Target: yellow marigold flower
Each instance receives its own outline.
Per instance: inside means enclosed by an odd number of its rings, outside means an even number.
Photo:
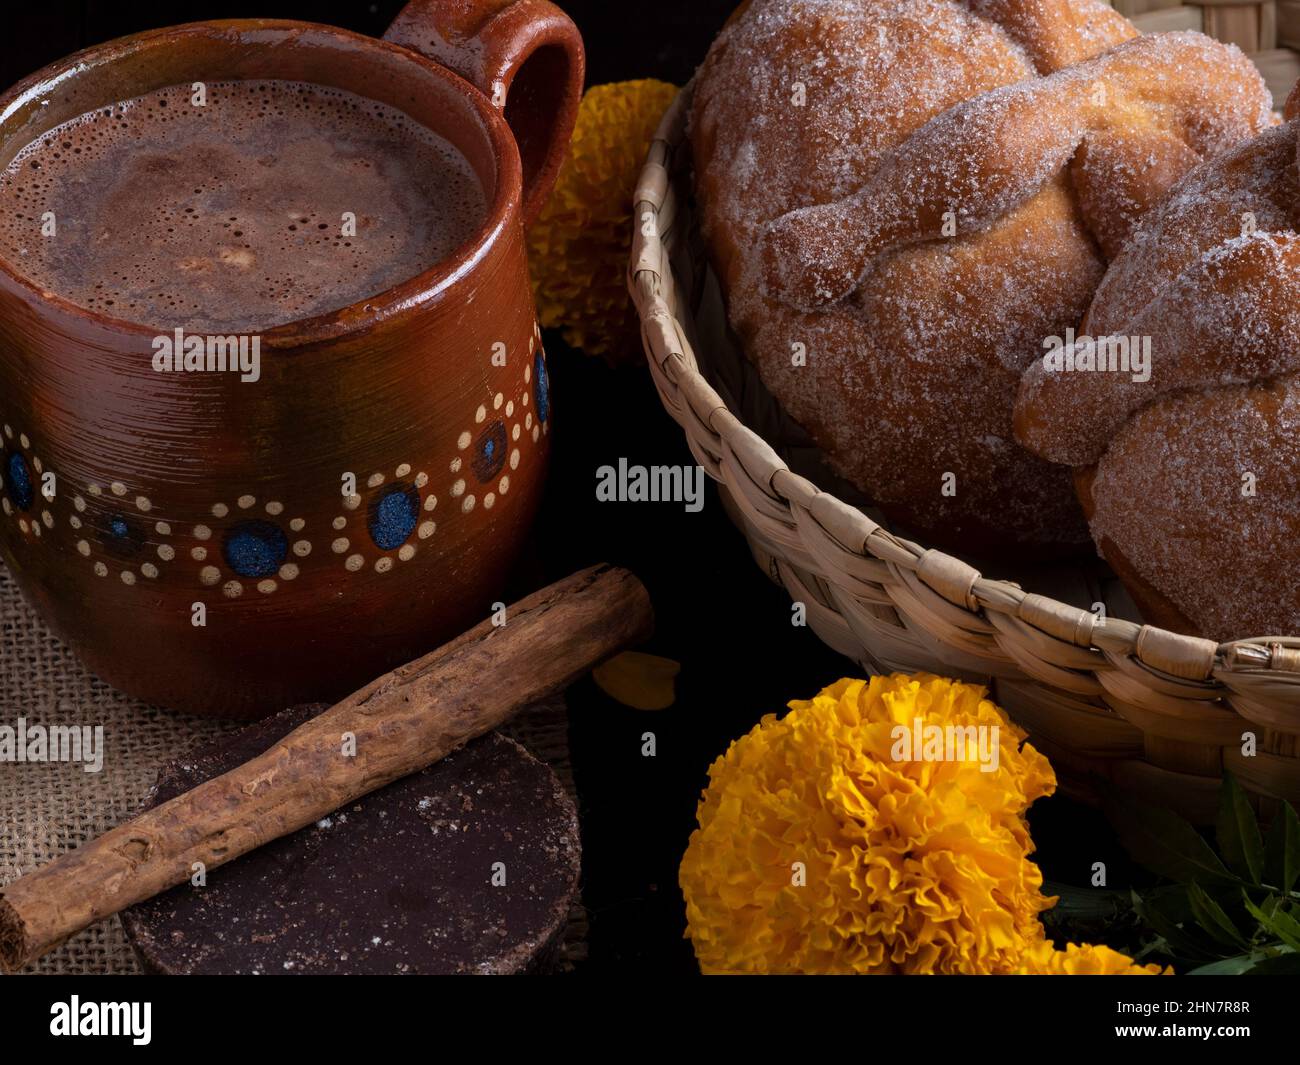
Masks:
[[[1033,847],[1023,815],[1030,803],[1055,789],[1053,769],[980,687],[924,674],[841,680],[808,701],[794,701],[784,719],[769,715],[714,763],[679,877],[687,906],[688,934],[704,972],[927,973],[1015,973],[1028,947],[1044,938],[1038,914],[1055,901],[1041,894],[1041,874],[1028,857]],[[897,747],[903,734],[934,732],[928,726],[974,726],[986,741],[988,773],[970,750],[965,760],[915,760]]]
[[[560,327],[567,343],[593,355],[602,355],[613,361],[637,358],[640,354],[639,329],[624,282],[631,248],[631,200],[656,126],[678,91],[674,86],[652,79],[593,86],[584,96],[567,157],[550,198],[528,234],[530,261],[540,320],[546,328]]]
[[[1028,975],[1173,975],[1172,966],[1163,970],[1156,964],[1142,965],[1125,955],[1102,945],[1069,944],[1062,950],[1057,950],[1052,942],[1044,940],[1031,946],[1021,963],[1020,973]]]

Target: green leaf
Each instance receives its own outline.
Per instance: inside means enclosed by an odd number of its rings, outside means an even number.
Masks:
[[[1075,918],[1115,918],[1126,906],[1127,900],[1122,893],[1101,888],[1085,888],[1053,881],[1043,881],[1042,894],[1057,897],[1058,901],[1050,913]]]
[[[1261,961],[1246,971],[1244,975],[1295,975],[1300,974],[1300,954],[1288,952]]]
[[[1260,884],[1264,865],[1264,845],[1255,814],[1243,789],[1232,774],[1225,771],[1220,797],[1220,806],[1216,821],[1216,834],[1219,850],[1229,868],[1239,876],[1255,884]]]
[[[1268,957],[1263,951],[1239,955],[1210,963],[1186,971],[1185,975],[1239,975],[1247,972],[1261,961]]]
[[[1180,884],[1170,884],[1147,891],[1142,897],[1145,906],[1159,910],[1161,914],[1178,924],[1182,924],[1192,920],[1192,912],[1188,897],[1188,887]]]
[[[1189,900],[1198,923],[1210,936],[1227,946],[1242,949],[1249,947],[1249,943],[1242,935],[1220,905],[1196,883],[1189,886]]]
[[[1115,829],[1122,845],[1135,860],[1151,871],[1182,883],[1191,883],[1204,881],[1237,882],[1238,878],[1229,872],[1208,844],[1192,825],[1171,811],[1141,803],[1128,798],[1121,800],[1112,795],[1104,803],[1106,815]]]
[[[1273,910],[1270,920],[1270,927],[1286,945],[1296,951],[1300,951],[1300,922],[1290,913],[1280,906]]]
[[[1134,893],[1133,904],[1136,911],[1146,924],[1159,935],[1177,956],[1194,960],[1216,957],[1219,952],[1210,950],[1194,936],[1184,930],[1177,919],[1171,916],[1163,906],[1153,904]]]
[[[1300,950],[1300,923],[1282,907],[1277,904],[1270,906],[1266,903],[1264,907],[1257,906],[1245,895],[1245,907],[1264,929],[1275,935],[1287,946],[1294,950]]]
[[[1284,802],[1281,809],[1275,817],[1268,833],[1266,845],[1265,876],[1269,883],[1277,886],[1286,894],[1291,893],[1300,874],[1300,819],[1290,802]]]
[[[1168,944],[1157,935],[1141,945],[1131,956],[1135,962],[1141,962],[1150,955],[1168,955]]]

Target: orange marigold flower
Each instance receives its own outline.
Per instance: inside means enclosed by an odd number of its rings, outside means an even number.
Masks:
[[[632,198],[656,126],[678,91],[674,86],[652,79],[593,86],[584,96],[567,157],[550,198],[527,235],[531,266],[540,321],[547,328],[560,328],[567,343],[590,354],[616,361],[640,358],[639,328],[624,282],[631,248]]]
[[[1038,914],[1055,901],[1043,896],[1024,814],[1031,802],[1056,788],[1051,766],[979,687],[930,675],[841,680],[808,701],[796,701],[782,720],[770,715],[714,763],[679,877],[687,905],[688,935],[705,972],[924,973],[1015,973],[1028,947],[1044,937]],[[974,726],[997,756],[982,767],[978,759],[933,760],[897,757],[900,731],[915,729],[919,726]]]
[[[1059,951],[1050,941],[1045,940],[1033,945],[1026,954],[1019,972],[1028,975],[1173,975],[1172,966],[1163,969],[1157,964],[1140,965],[1125,955],[1103,945],[1069,944]]]

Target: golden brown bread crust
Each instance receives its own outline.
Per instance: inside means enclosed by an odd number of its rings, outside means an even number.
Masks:
[[[1190,633],[1195,630],[1190,621],[1174,603],[1143,579],[1118,547],[1106,537],[1099,537],[1098,549],[1125,586],[1144,619],[1149,623],[1172,631]],[[1086,518],[1091,521],[1095,508],[1091,493],[1097,467],[1080,467],[1075,469],[1075,487]]]
[[[1011,435],[1012,408],[1021,372],[1041,353],[1044,339],[1079,323],[1112,254],[1135,222],[1190,165],[1249,136],[1269,122],[1268,94],[1242,53],[1192,33],[1137,39],[1131,24],[1097,0],[755,0],[718,38],[697,78],[691,133],[705,234],[728,299],[729,318],[768,387],[846,475],[890,515],[933,542],[975,554],[1071,551],[1088,539],[1067,474],[1021,449]],[[944,494],[945,474],[954,474],[956,495]]]
[[[1300,256],[1300,186],[1296,166],[1298,122],[1276,127],[1199,169],[1151,216],[1109,269],[1087,317],[1088,334],[1151,337],[1151,375],[1145,382],[1112,372],[1052,372],[1041,362],[1025,373],[1015,421],[1020,438],[1042,455],[1081,467],[1077,480],[1096,544],[1153,622],[1221,641],[1300,632]]]

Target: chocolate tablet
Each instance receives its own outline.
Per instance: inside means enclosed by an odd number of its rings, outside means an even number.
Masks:
[[[314,824],[208,872],[206,886],[181,885],[122,914],[127,933],[147,972],[170,974],[254,973],[365,974],[535,973],[553,970],[578,886],[580,847],[575,807],[551,770],[512,740],[491,732],[424,770],[366,796]],[[296,707],[241,730],[193,756],[164,767],[149,801],[159,803],[258,755],[325,706]]]

